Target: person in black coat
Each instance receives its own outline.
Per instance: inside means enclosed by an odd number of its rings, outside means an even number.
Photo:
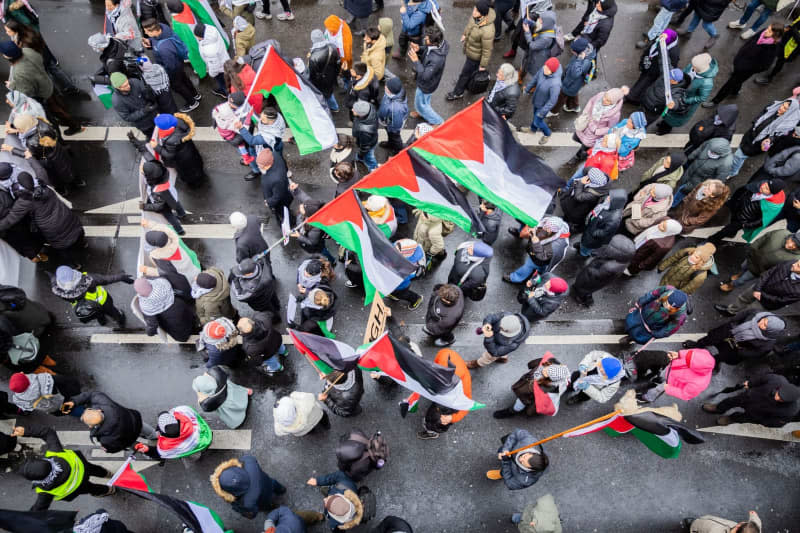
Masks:
[[[442,124],[444,120],[433,110],[430,104],[430,98],[439,85],[445,68],[447,54],[449,50],[449,44],[444,38],[442,31],[436,25],[426,28],[424,40],[424,46],[419,46],[415,43],[410,43],[408,56],[412,63],[416,77],[415,110],[410,113],[411,118],[422,118],[428,123],[434,125]]]
[[[735,236],[740,229],[747,231],[761,228],[763,224],[761,203],[761,199],[753,198],[762,195],[767,195],[767,197],[774,197],[784,194],[785,183],[780,178],[749,183],[739,188],[731,197],[727,204],[731,213],[731,219],[729,223],[712,235],[708,237],[708,241],[718,246],[723,238]]]
[[[581,305],[589,306],[594,304],[592,294],[613,282],[628,266],[636,251],[633,241],[620,234],[614,236],[609,243],[592,252],[593,259],[579,272],[572,286],[572,295]]]
[[[485,350],[478,359],[466,361],[467,368],[474,369],[487,366],[493,363],[508,363],[508,355],[523,345],[530,331],[530,321],[521,313],[500,312],[487,315],[484,319],[481,327],[476,333],[483,336],[483,345]]]
[[[778,264],[761,274],[754,286],[738,296],[737,301],[729,305],[715,304],[714,306],[717,311],[728,316],[733,316],[744,309],[753,309],[773,311],[800,301],[800,266],[800,260],[796,261],[788,261]]]
[[[151,279],[139,278],[134,282],[134,288],[138,296],[138,306],[142,313],[145,324],[145,331],[148,336],[155,336],[160,328],[167,334],[179,342],[186,342],[196,329],[198,321],[195,309],[195,304],[191,294],[192,289],[187,279],[176,271],[172,271],[159,271],[159,277]]]
[[[453,331],[460,321],[464,311],[464,295],[458,286],[450,284],[438,284],[433,287],[433,295],[430,299],[423,328],[424,332],[434,338],[434,344],[439,347],[445,347],[450,345],[456,340]]]
[[[548,273],[533,279],[529,279],[519,292],[517,298],[522,305],[521,312],[531,323],[545,318],[555,312],[566,299],[568,287],[566,281]]]
[[[601,170],[594,167],[590,167],[586,176],[576,181],[573,187],[560,197],[560,202],[563,213],[563,219],[569,224],[571,233],[580,233],[584,227],[587,215],[608,195],[610,188],[610,181],[607,175]]]
[[[309,79],[325,98],[331,111],[336,112],[340,109],[333,93],[336,86],[341,64],[341,59],[335,45],[327,41],[321,30],[316,29],[311,32],[312,47],[309,54],[308,67]]]
[[[281,352],[286,353],[286,349],[283,343],[282,336],[278,330],[272,326],[275,316],[270,313],[264,313],[256,312],[252,318],[241,318],[236,325],[242,340],[242,348],[245,353],[245,364],[251,367],[255,367],[257,371],[264,373],[271,376],[283,369],[278,356]]]
[[[360,405],[360,400],[364,393],[363,378],[361,370],[356,369],[349,372],[343,377],[341,376],[342,372],[338,371],[334,371],[326,376],[323,385],[327,392],[318,395],[318,400],[323,401],[328,408],[335,414],[342,417],[350,417],[355,416],[361,413],[362,409]],[[329,386],[331,390],[327,390]]]
[[[156,116],[154,120],[158,130],[158,139],[150,142],[155,153],[159,155],[164,166],[175,169],[180,180],[192,187],[197,187],[202,183],[205,177],[203,159],[192,139],[195,133],[195,123],[189,116],[183,113],[175,113],[174,115],[164,114]]]
[[[293,196],[289,188],[290,184],[286,163],[282,155],[267,148],[263,148],[256,158],[256,163],[261,174],[260,179],[264,203],[274,214],[279,225],[284,221],[284,207],[288,210],[290,226],[294,226],[293,216],[289,208],[293,200]]]
[[[232,268],[229,277],[232,298],[244,303],[251,307],[254,311],[263,312],[270,312],[279,316],[280,310],[280,302],[276,293],[275,280],[272,269],[271,264],[261,258],[256,261],[248,258],[240,262]]]
[[[639,66],[640,76],[631,88],[629,92],[625,97],[625,101],[631,103],[638,104],[642,96],[648,87],[654,82],[661,77],[662,69],[661,49],[659,44],[662,36],[666,37],[667,53],[669,64],[668,71],[679,66],[680,53],[677,35],[673,30],[667,30],[652,40],[646,45],[643,53],[639,61]]]
[[[112,98],[112,106],[122,120],[129,123],[141,131],[146,139],[150,139],[155,128],[154,119],[157,114],[157,102],[155,94],[143,81],[134,78],[130,78],[119,72],[115,72],[109,77],[114,91]]]
[[[56,127],[43,117],[35,117],[29,114],[15,115],[13,129],[7,133],[17,133],[22,147],[13,147],[9,145],[3,145],[4,149],[19,157],[30,156],[41,163],[53,185],[60,191],[69,192],[70,186],[86,186],[84,179],[76,179],[68,151],[64,144]]]
[[[502,222],[502,212],[492,203],[482,198],[477,213],[478,218],[483,225],[485,230],[480,239],[485,243],[491,246],[496,240],[499,234],[500,226]]]
[[[494,110],[506,120],[510,120],[515,114],[521,93],[521,88],[518,82],[518,74],[512,64],[505,63],[499,67],[496,75],[497,80],[489,95],[486,100]]]
[[[579,252],[582,257],[589,257],[592,251],[610,242],[619,228],[622,221],[624,208],[627,202],[627,192],[623,189],[612,189],[604,200],[593,208],[586,217],[586,224],[579,242],[573,245]]]
[[[295,324],[290,322],[289,326],[297,329],[301,331],[315,334],[329,336],[333,335],[326,323],[334,317],[338,302],[338,298],[335,292],[327,285],[320,283],[311,289],[307,290],[303,296],[298,298],[298,302],[300,309],[300,314],[299,323]]]
[[[702,407],[705,412],[723,415],[716,420],[719,425],[728,425],[732,423],[752,423],[770,427],[781,427],[793,420],[800,410],[800,388],[793,385],[783,376],[771,373],[762,375],[744,382],[745,391],[735,396],[727,398],[717,404],[705,403]],[[734,408],[741,408],[745,412],[736,412],[726,416],[723,414]]]
[[[0,237],[18,253],[22,256],[27,258],[33,262],[47,261],[50,258],[45,254],[40,252],[44,246],[45,242],[40,232],[36,231],[32,231],[32,221],[30,215],[26,215],[14,224],[9,226],[6,230],[0,232]],[[10,192],[0,188],[0,221],[3,221],[13,208],[15,201]]]
[[[645,114],[648,126],[652,124],[660,118],[664,110],[668,107],[673,113],[678,114],[685,112],[686,107],[684,100],[686,90],[683,84],[683,71],[677,68],[670,70],[670,92],[672,99],[671,105],[668,106],[663,77],[661,74],[646,90],[641,100],[641,109]]]
[[[488,244],[478,241],[468,241],[460,243],[454,254],[453,265],[447,277],[447,283],[460,287],[465,296],[474,302],[481,301],[486,294],[486,281],[489,277],[489,273],[494,253]]]
[[[702,21],[703,27],[709,35],[709,39],[704,45],[704,49],[708,50],[713,47],[718,37],[718,33],[713,23],[721,17],[731,0],[690,0],[689,6],[684,10],[674,24],[678,27],[693,10],[695,13],[693,18],[686,30],[677,32],[682,36],[687,36],[691,34]]]
[[[268,245],[261,232],[261,223],[259,219],[256,215],[246,215],[237,211],[230,215],[229,221],[234,228],[235,259],[237,264],[248,258],[252,258],[268,249]],[[269,262],[270,258],[268,253],[264,258]]]
[[[298,203],[298,216],[296,220],[296,224],[301,227],[295,231],[290,233],[290,237],[297,239],[298,243],[303,250],[311,254],[322,254],[329,261],[331,265],[335,266],[336,260],[328,249],[325,243],[327,236],[323,230],[317,227],[303,223],[309,218],[322,208],[324,203],[312,198],[306,193],[299,188],[298,184],[292,182],[289,187],[291,191]]]
[[[125,407],[117,403],[104,393],[100,392],[85,392],[72,397],[70,401],[64,403],[64,408],[71,410],[76,407],[85,407],[80,419],[90,428],[90,436],[93,441],[97,441],[106,452],[115,453],[132,447],[139,437],[151,440],[155,440],[157,436],[155,429],[143,421],[139,411]]]
[[[372,70],[364,62],[356,62],[350,70],[352,82],[350,89],[347,94],[346,105],[350,110],[358,100],[363,100],[368,102],[374,106],[378,106],[381,96],[381,91],[378,78]]]
[[[682,346],[687,349],[694,348],[707,348],[717,361],[716,368],[717,370],[721,361],[734,366],[746,360],[752,360],[760,358],[772,351],[785,327],[785,322],[779,317],[772,313],[753,310],[740,311],[732,320],[712,329],[703,337],[696,341],[685,341]]]
[[[176,190],[170,183],[169,173],[164,165],[150,156],[149,152],[144,157],[142,163],[142,170],[146,184],[146,202],[140,202],[140,210],[160,213],[181,237],[185,232],[179,220],[186,215],[186,211],[176,196]],[[149,155],[152,160],[146,161]]]
[[[600,49],[606,44],[614,25],[614,19],[618,9],[615,0],[598,0],[594,5],[593,9],[583,20],[583,28],[580,32],[592,45],[599,56]]]
[[[413,533],[413,530],[410,524],[401,518],[394,516],[387,516],[373,529],[371,533]]]
[[[736,121],[738,117],[738,106],[735,104],[727,104],[718,106],[715,115],[699,121],[694,124],[689,133],[689,139],[683,150],[687,156],[706,141],[710,139],[719,137],[731,140],[736,127]]]
[[[379,166],[375,158],[374,150],[378,142],[378,122],[376,108],[371,104],[363,100],[358,100],[353,106],[352,112],[354,116],[352,130],[352,134],[355,139],[358,150],[358,154],[355,159],[365,164],[370,172]]]
[[[788,196],[781,212],[775,220],[786,219],[786,228],[791,232],[797,232],[800,228],[800,188],[795,190],[790,194]]]

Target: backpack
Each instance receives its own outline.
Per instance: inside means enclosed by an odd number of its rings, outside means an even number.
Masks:
[[[8,357],[13,365],[28,364],[34,362],[38,353],[40,346],[39,340],[31,333],[22,333],[12,337],[12,345],[8,350]]]
[[[0,311],[19,311],[25,308],[26,302],[26,294],[22,289],[8,285],[0,285]]]
[[[472,94],[479,94],[485,92],[488,88],[490,81],[490,73],[486,70],[476,70],[470,78],[467,88]]]
[[[374,466],[381,469],[389,456],[389,445],[379,430],[369,439],[362,431],[356,429],[342,436],[336,449],[337,464],[338,468],[352,477],[362,479]]]
[[[560,57],[564,51],[565,45],[565,41],[562,26],[556,25],[554,29],[555,37],[551,43],[550,52],[550,57]]]
[[[189,51],[187,45],[179,38],[174,34],[167,38],[157,41],[156,49],[158,49],[160,45],[163,41],[171,41],[174,45],[176,49],[181,60],[187,60],[189,56]]]

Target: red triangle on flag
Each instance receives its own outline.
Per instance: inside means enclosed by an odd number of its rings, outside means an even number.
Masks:
[[[482,164],[484,161],[483,98],[458,113],[414,143],[411,148],[418,148],[434,154],[454,159],[476,161]]]
[[[406,378],[405,373],[397,361],[391,339],[386,331],[381,338],[373,343],[359,360],[359,366],[363,368],[378,369],[385,374],[400,382],[405,382]]]
[[[352,187],[329,202],[321,209],[306,220],[306,223],[316,222],[324,226],[332,226],[339,223],[347,221],[352,223],[362,230],[364,230],[364,223],[361,208],[355,191]]]
[[[122,469],[116,473],[111,482],[112,486],[145,492],[151,492],[151,491],[144,477],[133,469],[130,461],[128,461]]]
[[[190,25],[196,25],[196,19],[190,7],[184,1],[183,6],[183,11],[180,13],[173,13],[172,16],[175,21],[183,24]]]
[[[293,69],[279,54],[271,45],[266,56],[263,60],[249,94],[256,93],[260,91],[270,91],[275,87],[285,84],[297,90],[301,90],[301,86],[296,73]]]
[[[399,186],[411,192],[419,192],[419,186],[416,175],[407,151],[404,150],[375,170],[369,173],[356,184],[356,188],[363,189],[382,188],[386,187]]]

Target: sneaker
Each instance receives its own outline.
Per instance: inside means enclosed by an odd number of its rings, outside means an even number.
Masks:
[[[257,172],[251,172],[246,175],[242,178],[246,181],[252,181],[259,178],[261,174]]]
[[[420,296],[416,301],[408,305],[408,309],[410,310],[414,310],[418,308],[422,302],[423,300],[423,296]]]
[[[199,102],[202,98],[202,94],[198,93],[194,96],[194,100]]]
[[[499,470],[490,470],[486,472],[486,477],[491,480],[498,480],[502,479],[501,471]]]
[[[546,118],[558,117],[558,113],[548,112],[546,116]]]
[[[701,106],[704,108],[713,108],[716,104],[712,101],[709,100],[702,103]]]
[[[256,18],[264,20],[264,19],[268,20],[272,20],[272,15],[268,13],[258,12],[256,12],[255,15]]]
[[[254,160],[255,162],[255,157],[249,154],[245,154],[243,155],[242,156],[242,160],[245,166],[249,166]]]
[[[754,36],[757,33],[751,29],[750,29],[743,31],[740,37],[741,39],[745,40],[749,39]]]
[[[424,430],[417,433],[417,437],[422,440],[427,440],[436,439],[439,437],[439,433],[431,431]]]
[[[80,126],[82,127],[74,128],[75,127],[70,127],[63,131],[63,135],[67,136],[71,136],[82,132],[86,130],[86,127]]]
[[[544,145],[548,143],[550,139],[550,136],[542,136],[538,142],[539,145]]]
[[[728,23],[728,28],[733,29],[742,29],[746,27],[746,23],[741,23],[737,20],[735,20]]]
[[[566,105],[565,104],[562,108],[563,111],[571,113],[578,113],[582,110],[581,109],[580,107],[573,108],[570,108]]]
[[[435,346],[443,348],[452,345],[454,342],[454,340],[448,341],[441,338],[437,338],[436,340],[435,338],[434,344]]]
[[[215,89],[216,90],[212,90],[212,94],[213,94],[225,100],[227,100],[228,96],[225,94]]]
[[[393,301],[399,301],[399,298],[391,294],[390,294],[386,296],[386,297]]]
[[[757,84],[762,85],[767,85],[770,83],[771,79],[767,76],[760,76],[755,78],[754,82]]]
[[[574,40],[575,38],[572,33],[567,33],[569,34],[564,35],[564,40],[568,42]]]
[[[277,20],[282,21],[291,21],[295,20],[295,17],[292,12],[288,12],[280,13],[276,15]]]
[[[531,132],[531,128],[527,126],[523,126],[525,127],[521,127],[517,130],[521,133],[529,133]]]
[[[347,280],[344,285],[348,288],[356,288],[357,286],[349,280]]]
[[[446,100],[448,101],[452,101],[463,98],[463,93],[461,94],[456,94],[453,92],[451,92],[446,95]]]
[[[188,113],[199,107],[199,105],[200,105],[198,100],[194,100],[192,103],[185,106],[180,109],[179,111],[183,113]]]

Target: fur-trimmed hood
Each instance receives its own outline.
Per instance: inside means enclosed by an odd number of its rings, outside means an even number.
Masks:
[[[219,479],[224,470],[234,467],[243,468],[243,464],[239,460],[234,458],[224,462],[217,466],[210,478],[210,480],[216,494],[228,503],[232,503],[237,499],[234,495],[222,489]]]
[[[195,123],[193,119],[187,114],[183,113],[174,113],[174,115],[177,119],[181,120],[186,123],[187,129],[187,133],[181,138],[181,142],[184,143],[192,139],[195,134]]]
[[[347,489],[341,494],[352,503],[355,509],[355,515],[351,520],[338,526],[338,529],[343,530],[348,530],[353,528],[360,524],[363,518],[364,511],[362,502],[356,493],[349,489]]]

